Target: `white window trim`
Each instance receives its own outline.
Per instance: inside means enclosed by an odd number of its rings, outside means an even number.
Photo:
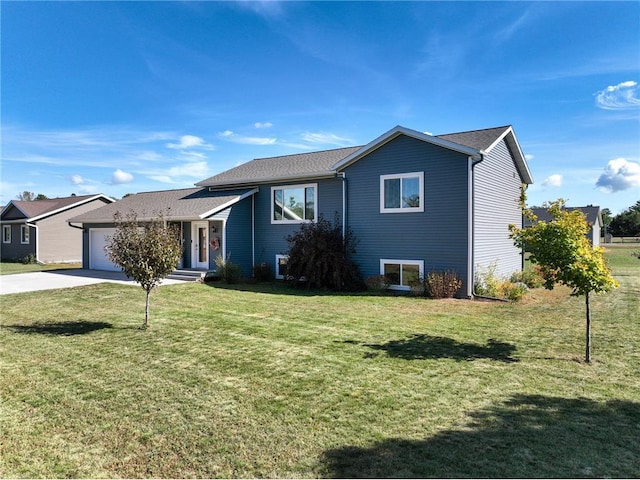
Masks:
[[[385,264],[395,264],[401,266],[400,271],[402,276],[402,265],[417,265],[419,268],[419,276],[424,277],[424,260],[412,260],[390,259],[380,259],[380,275],[384,275],[384,268]],[[392,290],[409,291],[411,287],[403,285],[390,285],[388,289]]]
[[[283,280],[285,279],[284,275],[281,275],[279,269],[279,260],[282,259],[288,259],[288,255],[276,254],[275,267],[274,271],[276,280],[277,279]]]
[[[318,187],[317,183],[313,183],[309,184],[297,184],[293,185],[271,186],[270,200],[271,208],[270,206],[271,224],[293,224],[308,223],[313,221],[317,221],[318,215]],[[281,190],[301,188],[305,189],[310,187],[314,188],[314,219],[291,220],[287,219],[277,220],[274,217],[274,190]]]
[[[380,213],[409,213],[424,212],[424,172],[409,172],[411,173],[380,175]],[[385,201],[384,181],[390,179],[416,178],[416,176],[419,180],[420,204],[418,207],[392,208],[385,208]]]
[[[27,225],[21,225],[20,234],[21,244],[30,244],[30,227]],[[26,236],[25,234],[26,231]]]
[[[12,239],[12,232],[11,225],[3,225],[2,236],[2,243],[9,244],[11,243]],[[8,231],[8,239],[6,234],[4,233]]]

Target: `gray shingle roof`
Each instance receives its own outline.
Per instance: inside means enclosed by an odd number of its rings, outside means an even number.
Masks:
[[[511,127],[507,126],[506,126],[470,131],[439,135],[436,137],[446,140],[473,148],[482,151],[487,150]]]
[[[274,157],[255,159],[197,183],[200,186],[210,186],[230,184],[255,183],[285,179],[315,177],[332,174],[332,165],[359,149],[359,146]]]
[[[125,197],[121,200],[70,219],[71,223],[112,223],[115,212],[125,215],[132,211],[136,213],[138,220],[145,221],[156,218],[160,212],[167,220],[192,220],[200,218],[205,215],[209,216],[221,210],[224,206],[237,201],[244,195],[250,194],[250,189],[210,192],[206,189],[198,188],[145,192]]]
[[[25,201],[17,200],[13,200],[5,207],[8,211],[11,204],[24,214],[26,219],[30,219],[36,217],[40,217],[51,212],[55,212],[85,201],[95,197],[99,197],[102,195],[91,195],[63,197],[43,200]]]
[[[594,206],[590,205],[585,207],[565,207],[566,211],[580,210],[586,217],[587,223],[593,226],[600,217],[600,206]],[[534,207],[531,209],[538,219],[538,221],[543,221],[548,222],[552,220],[552,217],[548,213],[546,208],[540,207]],[[532,222],[528,219],[525,219],[525,226],[531,226]]]

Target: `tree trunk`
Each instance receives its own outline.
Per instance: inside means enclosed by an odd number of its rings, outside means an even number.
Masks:
[[[586,338],[585,361],[590,364],[591,356],[591,316],[590,311],[589,292],[585,293],[586,317]]]
[[[146,297],[145,314],[145,318],[144,323],[142,328],[147,330],[148,326],[149,308],[149,304],[150,290],[146,290]]]

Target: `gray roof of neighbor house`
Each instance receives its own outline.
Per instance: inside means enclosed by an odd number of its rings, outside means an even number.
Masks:
[[[210,186],[215,187],[237,185],[253,185],[261,183],[330,176],[373,151],[399,135],[408,135],[418,139],[471,155],[488,152],[496,143],[505,138],[527,183],[532,183],[531,176],[511,126],[507,126],[434,136],[399,126],[397,126],[366,145],[341,148],[322,151],[255,159],[197,183],[198,186]]]
[[[597,220],[602,225],[601,211],[599,206],[588,205],[583,207],[565,207],[565,210],[569,211],[580,210],[586,217],[587,223],[590,225],[595,225]],[[544,207],[533,207],[531,209],[539,221],[543,221],[548,222],[552,220],[552,218]],[[525,218],[524,226],[530,226],[533,224],[529,219]]]
[[[14,206],[20,213],[22,218],[33,221],[67,210],[81,204],[100,198],[104,199],[110,202],[114,202],[114,200],[102,194],[92,194],[94,195],[74,196],[30,201],[14,200],[10,201],[2,210],[2,216],[4,221],[4,214],[10,211]],[[19,218],[12,215],[12,219]]]
[[[131,212],[135,213],[139,221],[148,221],[156,218],[161,214],[166,220],[181,221],[208,218],[249,195],[255,193],[256,189],[246,189],[211,192],[202,188],[185,189],[144,192],[127,196],[116,202],[69,219],[69,223],[113,223],[115,214],[119,213],[125,216]]]

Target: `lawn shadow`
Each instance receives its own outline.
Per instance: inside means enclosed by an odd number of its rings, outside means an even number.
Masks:
[[[70,336],[87,334],[97,330],[114,328],[112,324],[107,322],[74,321],[68,322],[60,322],[38,323],[30,325],[9,325],[6,327],[17,333],[26,334],[38,334],[54,336]]]
[[[389,438],[367,447],[345,446],[325,451],[320,460],[320,475],[331,478],[387,478],[391,477],[482,478],[545,478],[610,477],[640,478],[640,436],[637,431],[640,424],[640,403],[625,401],[596,402],[585,399],[568,399],[535,395],[515,395],[504,403],[471,413],[471,422],[458,429],[444,430],[429,438],[418,440]]]
[[[387,356],[409,360],[434,359],[453,359],[459,361],[470,361],[478,359],[487,359],[505,362],[514,362],[519,361],[511,356],[516,351],[516,346],[512,344],[498,341],[494,339],[489,339],[486,345],[459,342],[451,338],[421,334],[415,334],[405,339],[393,340],[380,344],[364,344],[362,345],[374,350],[386,352]],[[376,354],[369,353],[364,356],[371,357]]]

